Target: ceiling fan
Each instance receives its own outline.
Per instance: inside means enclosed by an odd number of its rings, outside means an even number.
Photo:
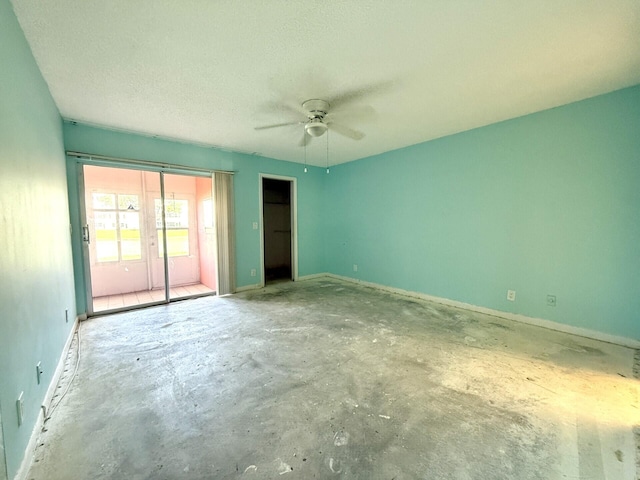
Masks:
[[[341,135],[354,140],[360,140],[365,136],[363,132],[351,128],[342,124],[335,122],[334,118],[336,115],[329,112],[331,106],[329,102],[321,99],[311,99],[302,103],[300,107],[296,108],[292,108],[285,105],[286,108],[300,114],[306,115],[307,119],[303,120],[256,127],[255,130],[260,130],[295,125],[304,125],[305,134],[300,142],[300,146],[306,146],[313,137],[321,137],[327,130],[331,130]],[[351,113],[369,113],[373,110],[369,107],[363,107]]]

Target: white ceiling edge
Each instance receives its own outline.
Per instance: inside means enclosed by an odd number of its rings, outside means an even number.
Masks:
[[[640,84],[634,83],[610,91],[600,92],[585,97],[572,100],[567,103],[552,106],[513,117],[499,119],[493,122],[469,127],[468,129],[445,133],[439,136],[422,140],[412,144],[400,146],[392,149],[352,159],[340,161],[334,161],[329,153],[329,161],[321,155],[314,157],[308,156],[305,162],[303,147],[299,148],[302,155],[300,159],[292,159],[272,157],[259,152],[244,151],[225,146],[211,144],[199,141],[160,135],[153,133],[81,121],[76,119],[62,117],[62,120],[66,123],[119,133],[133,135],[170,142],[230,153],[234,153],[279,161],[287,162],[321,168],[325,168],[366,159],[426,143],[467,132],[533,115],[605,95],[629,88],[640,86]],[[320,137],[318,143],[323,142],[325,137]],[[86,153],[96,153],[94,152],[82,152]]]
[[[84,122],[76,119],[61,116],[62,121],[73,126],[86,127],[93,129],[102,130],[119,134],[131,135],[167,142],[175,143],[188,146],[192,146],[204,149],[208,149],[228,153],[232,153],[253,156],[260,156],[266,158],[271,157],[265,157],[257,152],[234,150],[223,146],[210,144],[193,140],[160,135],[148,132],[140,131],[135,130],[88,122]],[[83,153],[92,153],[90,152],[80,152]]]
[[[302,126],[255,131],[253,127],[300,119],[289,110],[310,98],[334,99],[349,91],[365,93],[371,85],[390,83],[388,91],[360,97],[354,106],[370,105],[378,115],[346,123],[367,135],[358,142],[331,134],[329,164],[333,165],[364,158],[549,109],[640,84],[640,0],[560,2],[556,0],[418,1],[383,2],[376,0],[306,2],[275,0],[269,2],[140,0],[78,1],[10,0],[62,118],[82,124],[224,150],[299,163],[304,163],[304,150],[296,145],[302,135]],[[327,162],[324,136],[313,140],[306,152],[309,165],[324,166]]]

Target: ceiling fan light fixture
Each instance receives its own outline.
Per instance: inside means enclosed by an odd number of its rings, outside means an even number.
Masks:
[[[323,122],[319,119],[313,119],[305,124],[305,130],[310,136],[315,137],[319,137],[323,135],[327,130],[328,126]]]

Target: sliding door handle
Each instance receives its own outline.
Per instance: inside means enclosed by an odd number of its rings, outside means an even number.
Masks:
[[[86,225],[82,227],[82,238],[84,242],[89,243],[90,243],[90,238],[89,227],[90,226]]]

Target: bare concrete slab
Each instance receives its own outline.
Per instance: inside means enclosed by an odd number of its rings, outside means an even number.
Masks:
[[[92,319],[80,325],[79,366],[66,396],[61,395],[40,439],[29,480],[105,479],[296,479],[327,478],[372,479],[613,479],[636,479],[636,448],[632,427],[640,425],[639,384],[633,377],[634,350],[328,279],[281,284],[225,298],[202,298],[165,306]],[[68,371],[74,372],[75,352],[70,352]]]

